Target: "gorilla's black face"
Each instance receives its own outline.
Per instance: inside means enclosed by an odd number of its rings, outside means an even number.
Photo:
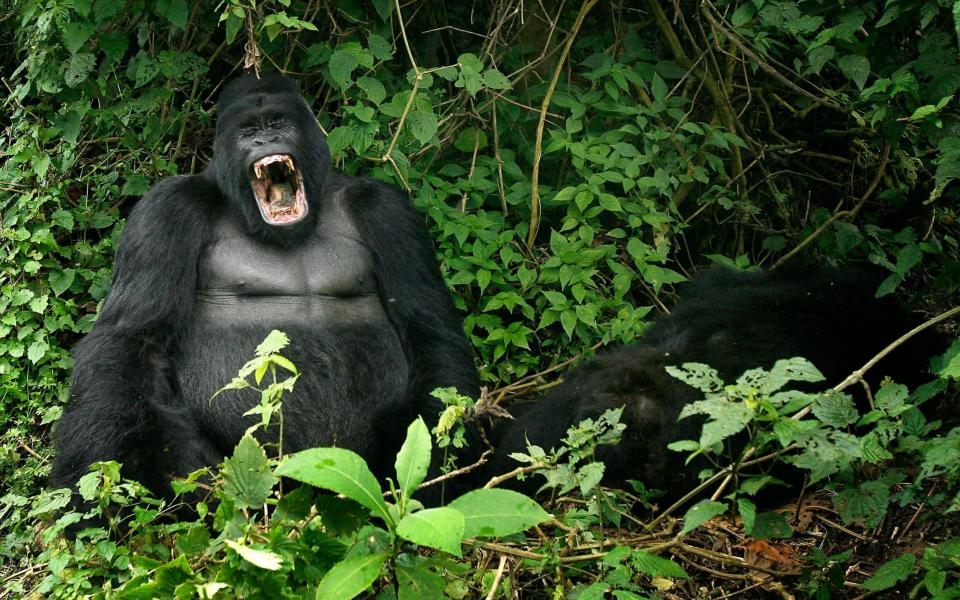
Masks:
[[[213,159],[209,168],[218,185],[230,202],[242,215],[249,230],[260,238],[274,243],[287,244],[300,240],[316,223],[330,162],[329,152],[319,127],[294,82],[276,73],[257,79],[251,75],[242,76],[229,84],[220,96]]]

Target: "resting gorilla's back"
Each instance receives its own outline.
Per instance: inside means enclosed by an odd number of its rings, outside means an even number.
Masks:
[[[495,426],[492,442],[497,452],[481,477],[504,473],[519,465],[507,455],[525,449],[524,437],[546,449],[558,446],[568,427],[611,408],[625,406],[622,419],[627,426],[619,446],[602,448],[600,457],[606,463],[606,482],[617,485],[629,478],[643,481],[648,486],[666,491],[671,499],[696,487],[696,472],[707,466],[700,462],[684,465],[686,454],[667,450],[670,441],[699,438],[702,419],[677,419],[684,405],[702,398],[702,393],[670,376],[664,367],[691,362],[707,363],[730,383],[750,367],[770,368],[779,359],[798,357],[808,358],[825,376],[824,388],[835,385],[912,327],[915,321],[893,298],[873,298],[879,281],[866,271],[810,267],[789,268],[772,272],[743,273],[715,267],[702,273],[681,287],[680,301],[670,315],[655,322],[635,344],[604,352],[567,373],[564,382],[536,403],[510,408],[516,419]],[[914,338],[869,372],[872,384],[888,374],[900,383],[915,384],[925,376],[927,359],[944,344],[931,332]],[[527,491],[543,482],[527,479]]]
[[[229,84],[220,97],[212,164],[200,175],[167,179],[156,185],[131,213],[118,252],[113,285],[94,330],[76,346],[72,396],[55,434],[58,451],[53,477],[57,484],[70,485],[96,460],[123,461],[125,474],[163,493],[168,477],[220,462],[253,421],[241,415],[259,400],[250,390],[211,397],[252,357],[255,346],[273,329],[285,330],[292,342],[285,352],[303,372],[293,393],[284,397],[284,451],[329,444],[354,449],[376,465],[390,458],[406,425],[417,413],[435,418],[439,409],[429,391],[449,385],[474,396],[479,385],[470,349],[440,273],[423,223],[403,194],[377,181],[346,176],[331,169],[328,148],[314,118],[293,81],[274,75],[259,80],[247,75]]]

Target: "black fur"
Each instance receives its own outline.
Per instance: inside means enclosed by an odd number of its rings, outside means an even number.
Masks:
[[[665,490],[671,499],[696,487],[696,473],[706,465],[700,461],[684,466],[685,454],[667,450],[668,443],[682,439],[698,439],[702,419],[677,419],[684,405],[702,398],[702,394],[666,373],[665,367],[690,362],[708,363],[729,383],[751,367],[770,368],[776,360],[800,356],[809,359],[826,377],[823,387],[835,385],[915,324],[908,314],[893,298],[874,299],[878,281],[863,271],[809,268],[749,273],[714,268],[700,274],[681,288],[681,299],[670,315],[655,322],[636,344],[606,351],[569,372],[563,383],[537,402],[510,408],[516,420],[497,424],[492,442],[498,452],[479,478],[509,471],[518,465],[507,454],[525,450],[524,438],[546,449],[558,446],[568,427],[588,417],[595,417],[607,409],[625,406],[622,421],[628,425],[620,445],[602,450],[601,456],[607,467],[605,482],[619,486],[626,479],[639,479],[649,487]],[[921,335],[876,366],[868,377],[874,385],[886,374],[900,383],[916,384],[926,371],[926,359],[943,347],[938,336]],[[524,484],[513,484],[531,492],[543,482],[542,478],[531,478]]]
[[[313,446],[334,444],[361,452],[377,469],[390,463],[408,423],[417,413],[434,420],[441,406],[429,394],[434,388],[451,386],[475,396],[480,385],[469,346],[437,265],[433,248],[423,222],[405,195],[381,183],[334,172],[322,133],[293,81],[279,76],[243,77],[226,86],[220,101],[213,161],[201,175],[171,178],[156,185],[132,210],[118,250],[113,285],[94,329],[76,346],[71,398],[55,433],[57,452],[52,479],[59,486],[72,485],[95,460],[120,460],[125,476],[140,480],[158,493],[167,493],[169,477],[220,462],[255,418],[241,416],[260,397],[253,391],[210,396],[233,377],[270,329],[287,331],[292,342],[285,352],[303,373],[284,405],[284,450],[290,452]],[[251,161],[263,156],[263,151],[293,155],[303,179],[309,211],[302,221],[283,228],[262,220],[250,186]]]

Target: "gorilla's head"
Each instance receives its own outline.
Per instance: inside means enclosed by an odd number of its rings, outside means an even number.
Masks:
[[[208,168],[221,191],[241,214],[251,233],[271,242],[285,244],[298,240],[313,228],[316,222],[324,186],[330,167],[329,150],[313,114],[301,96],[296,83],[280,74],[269,74],[260,79],[249,74],[231,81],[220,95],[212,161]]]

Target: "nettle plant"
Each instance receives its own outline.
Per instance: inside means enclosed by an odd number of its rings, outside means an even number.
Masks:
[[[941,425],[939,421],[928,422],[918,407],[944,389],[948,377],[956,377],[954,361],[960,347],[958,343],[934,364],[941,377],[911,392],[903,385],[886,380],[861,410],[851,395],[837,388],[817,393],[787,389],[789,383],[820,383],[824,378],[812,364],[801,358],[777,361],[770,370],[750,369],[731,384],[725,384],[714,369],[696,362],[668,368],[670,374],[705,394],[705,398],[683,407],[680,419],[699,415],[704,421],[700,439],[673,442],[670,450],[689,453],[688,462],[699,456],[713,465],[700,473],[703,482],[684,499],[713,490],[712,498],[695,503],[686,513],[684,531],[689,531],[710,518],[735,508],[743,520],[745,533],[759,539],[790,536],[793,532],[780,513],[759,513],[754,498],[760,490],[777,483],[777,463],[786,463],[806,472],[807,486],[823,485],[829,478],[840,484],[832,502],[844,523],[876,527],[893,501],[905,505],[924,493],[921,483],[930,475],[956,474],[953,457],[957,429],[942,436],[933,435]],[[913,480],[909,482],[907,473],[887,462],[896,455],[918,457],[919,466]],[[942,493],[930,502],[946,510],[956,510],[957,500]],[[874,465],[879,475],[867,481],[857,481],[855,475],[865,465]],[[956,493],[955,484],[946,485]]]
[[[398,598],[441,597],[451,574],[467,575],[455,562],[465,542],[514,534],[553,518],[531,499],[512,490],[476,489],[439,508],[425,508],[414,496],[428,474],[432,451],[431,436],[422,418],[411,424],[395,462],[395,478],[388,478],[385,491],[360,455],[343,448],[315,448],[284,456],[282,450],[282,397],[293,388],[298,371],[280,352],[289,343],[285,335],[275,331],[256,349],[256,356],[225,389],[249,389],[260,392],[261,401],[246,414],[259,417],[218,472],[205,469],[173,484],[177,497],[171,504],[152,499],[140,485],[121,481],[117,463],[101,463],[79,482],[79,494],[96,505],[87,515],[67,511],[41,534],[47,549],[38,557],[48,572],[36,591],[56,598],[94,592],[99,583],[125,597],[207,598],[224,591],[223,597],[269,596],[279,598],[302,598],[308,592],[319,598],[353,598],[371,587],[393,589]],[[66,508],[71,495],[67,489],[41,493],[27,516],[31,518],[51,516]],[[57,536],[84,517],[106,518],[109,527],[82,529],[75,545],[59,541]],[[215,507],[207,500],[191,502],[199,520],[183,520],[182,503],[205,488]],[[277,444],[262,445],[254,434],[271,426],[276,416],[280,433]],[[163,516],[179,510],[181,521],[171,523]],[[302,484],[284,493],[284,480]]]

